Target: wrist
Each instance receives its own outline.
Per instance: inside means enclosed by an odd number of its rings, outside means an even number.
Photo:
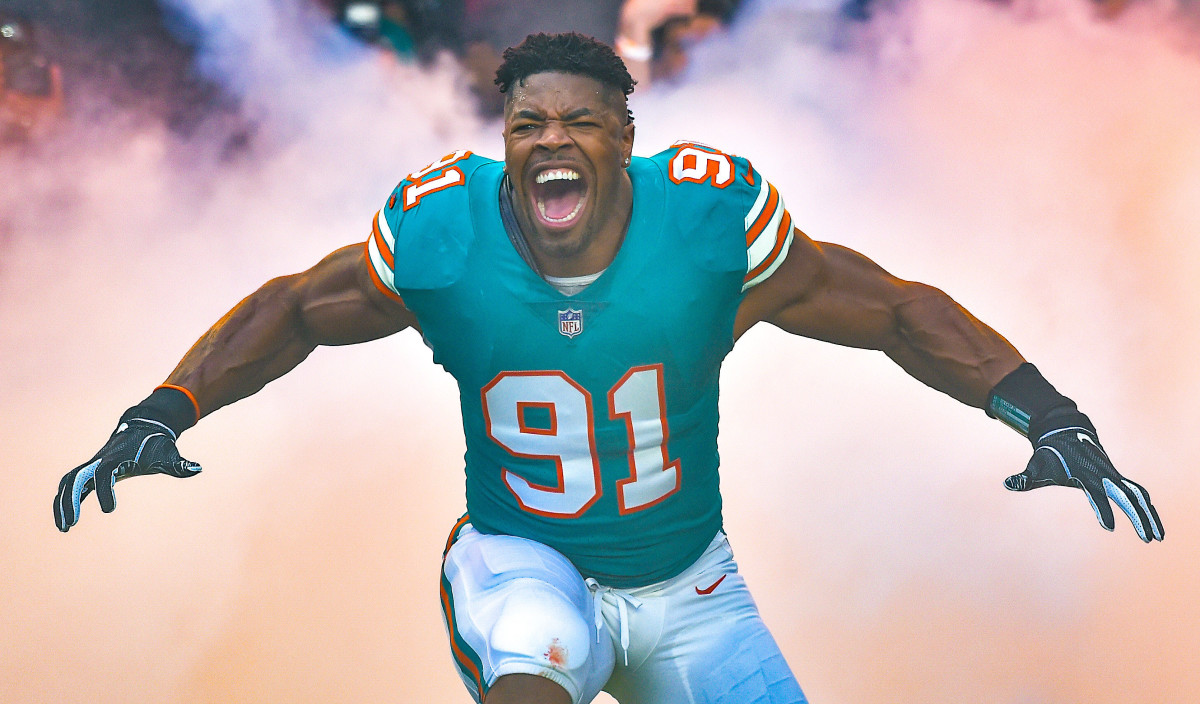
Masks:
[[[1079,426],[1095,432],[1090,420],[1079,411],[1074,401],[1058,392],[1041,374],[1033,364],[1026,362],[1005,377],[991,390],[984,410],[990,416],[1000,420],[1035,443],[1048,431],[1064,427]]]
[[[200,416],[198,404],[190,391],[182,387],[165,384],[154,389],[148,397],[138,404],[128,409],[121,417],[122,422],[137,418],[153,421],[161,424],[168,428],[176,437],[197,422]]]
[[[1039,441],[1052,432],[1068,428],[1080,428],[1087,431],[1093,436],[1097,435],[1095,429],[1088,416],[1077,410],[1057,409],[1047,414],[1044,418],[1038,419],[1030,424],[1028,436],[1032,444],[1036,447]]]

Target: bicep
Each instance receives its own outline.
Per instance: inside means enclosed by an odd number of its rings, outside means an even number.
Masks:
[[[362,342],[383,337],[416,325],[415,316],[405,308],[400,300],[381,291],[372,278],[365,247],[361,243],[339,248],[309,270],[296,275],[297,292],[300,298],[298,313],[305,335],[316,345],[338,345]]]
[[[930,287],[902,280],[890,274],[864,255],[840,245],[816,242],[796,228],[791,246],[784,261],[771,277],[748,292],[739,308],[736,331],[738,335],[759,321],[765,321],[794,334],[848,346],[886,350],[895,343],[897,332],[896,310],[906,301],[924,295]]]

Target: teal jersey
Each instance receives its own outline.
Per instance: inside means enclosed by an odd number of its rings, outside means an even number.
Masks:
[[[584,575],[616,587],[643,585],[670,578],[695,561],[721,526],[717,439],[719,366],[733,344],[734,317],[746,289],[774,273],[792,238],[791,220],[777,192],[744,160],[695,144],[679,144],[651,158],[634,158],[628,170],[633,186],[633,209],[628,232],[614,260],[601,276],[575,296],[564,296],[529,267],[507,237],[498,205],[504,164],[460,151],[403,180],[375,219],[374,233],[367,245],[376,284],[414,313],[435,360],[458,380],[467,451],[465,456],[467,513],[478,531],[527,537],[566,554]]]

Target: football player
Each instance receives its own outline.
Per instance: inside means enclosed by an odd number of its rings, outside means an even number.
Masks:
[[[722,529],[717,450],[718,382],[721,362],[744,331],[763,321],[799,335],[883,352],[920,381],[1007,423],[1031,440],[1035,453],[1026,470],[1005,480],[1018,492],[1052,484],[1082,488],[1104,528],[1114,529],[1114,501],[1144,541],[1162,540],[1163,528],[1144,488],[1116,473],[1090,421],[1004,339],[934,287],[895,278],[855,250],[813,241],[797,228],[780,192],[746,160],[700,144],[678,143],[650,158],[632,157],[635,128],[626,101],[634,82],[609,47],[579,35],[535,35],[506,52],[496,80],[505,98],[503,162],[457,151],[405,177],[375,215],[368,241],[339,249],[304,273],[273,279],[234,308],[201,338],[159,388],[126,412],[103,450],[64,477],[54,502],[55,521],[63,532],[76,525],[83,497],[94,491],[104,512],[113,510],[115,482],[151,472],[190,477],[201,470],[176,450],[176,437],[204,415],[257,391],[301,362],[316,346],[360,343],[414,327],[459,384],[466,445],[466,512],[453,527],[444,556],[440,595],[453,659],[471,696],[487,704],[588,702],[603,689],[624,704],[803,702],[805,697],[755,608]]]

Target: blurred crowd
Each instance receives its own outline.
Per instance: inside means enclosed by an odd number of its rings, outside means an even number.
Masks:
[[[648,83],[676,78],[685,68],[688,47],[731,22],[742,0],[558,0],[552,4],[539,0],[335,0],[331,8],[341,25],[354,35],[412,60],[426,60],[446,50],[458,57],[467,72],[481,111],[487,114],[498,114],[502,100],[492,83],[503,49],[518,43],[529,33],[575,31],[594,37],[615,47],[644,91]]]
[[[31,143],[52,130],[71,103],[73,88],[99,84],[106,99],[132,113],[162,114],[171,130],[185,134],[224,119],[230,153],[243,148],[255,130],[232,97],[194,68],[196,31],[174,3],[163,0],[124,0],[114,3],[81,3],[76,0],[0,0],[0,148]],[[610,44],[622,56],[642,91],[653,84],[677,80],[686,74],[691,48],[724,30],[736,20],[743,0],[415,0],[276,0],[321,12],[357,40],[406,61],[427,63],[447,54],[454,56],[467,74],[481,114],[498,116],[503,100],[492,82],[504,48],[519,43],[528,33],[578,31]],[[849,22],[869,19],[877,3],[902,0],[828,0],[826,6]],[[1118,13],[1128,0],[1095,0],[1101,17]],[[810,6],[823,0],[795,0]]]
[[[29,152],[66,122],[86,124],[115,120],[133,124],[144,120],[166,125],[171,132],[185,136],[218,123],[232,141],[245,129],[237,101],[195,69],[196,49],[187,40],[189,30],[184,19],[169,9],[170,3],[159,0],[121,0],[117,2],[79,2],[75,0],[0,0],[0,151]]]
[[[160,0],[122,0],[118,3],[79,3],[72,0],[0,0],[0,150],[32,143],[54,130],[68,108],[77,119],[84,102],[77,94],[89,86],[127,114],[160,114],[172,130],[185,136],[216,117],[230,124],[239,121],[237,102],[194,69],[194,29],[174,4]],[[644,91],[650,83],[675,79],[686,69],[688,48],[731,22],[742,0],[399,0],[288,0],[320,11],[355,39],[406,61],[426,63],[450,53],[462,65],[482,115],[498,116],[503,102],[492,81],[503,49],[516,44],[529,33],[578,31],[615,46]],[[236,135],[234,151],[254,132],[252,124],[227,128]]]
[[[25,143],[47,131],[63,110],[62,72],[60,67],[45,56],[39,48],[32,26],[20,16],[0,14],[0,144],[7,145]]]

